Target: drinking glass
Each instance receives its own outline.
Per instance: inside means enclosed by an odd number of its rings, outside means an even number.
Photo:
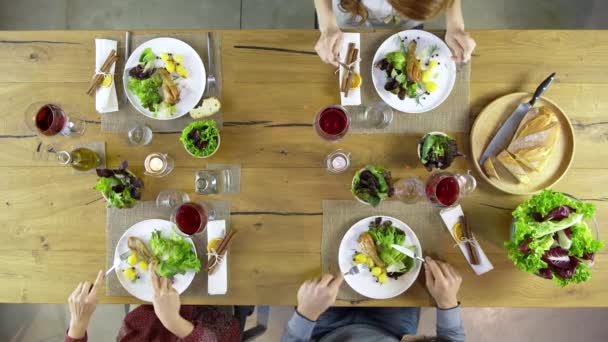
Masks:
[[[146,158],[144,162],[144,167],[145,169],[144,174],[154,177],[163,177],[169,174],[173,170],[175,162],[173,158],[167,154],[159,153],[150,153]]]
[[[350,166],[350,156],[351,154],[340,149],[338,149],[329,154],[326,158],[326,167],[328,172],[336,174],[341,173],[347,170]]]
[[[172,214],[170,219],[173,224],[174,222],[174,231],[178,234],[185,237],[191,237],[192,235],[199,234],[204,232],[209,221],[214,220],[214,212],[211,206],[205,203],[187,202],[176,207]]]
[[[350,124],[350,119],[349,114],[344,107],[337,105],[333,105],[324,108],[319,111],[315,118],[314,125],[315,130],[321,138],[327,141],[337,141],[344,137],[348,131]]]
[[[466,174],[456,174],[444,171],[432,174],[427,181],[425,190],[427,198],[434,204],[440,207],[449,207],[457,205],[463,197],[473,192],[476,188],[476,180],[468,170]]]
[[[234,193],[238,193],[240,186],[239,184],[240,180],[238,179],[240,176],[237,168],[228,166],[228,165],[218,168],[211,169],[211,165],[209,164],[208,169],[197,171],[195,177],[195,191],[200,194],[210,195],[211,194]]]
[[[406,177],[408,178],[401,179],[394,183],[394,193],[397,198],[401,201],[408,204],[412,204],[420,201],[426,198],[425,193],[425,187],[423,182],[417,177]]]
[[[135,146],[141,146],[146,145],[150,143],[153,137],[153,133],[151,129],[147,125],[137,122],[133,122],[129,127],[127,134],[128,141],[130,145]]]
[[[25,112],[24,117],[26,125],[31,131],[41,136],[54,136],[60,134],[66,136],[82,136],[86,128],[86,121],[73,117],[69,117],[67,113],[58,105],[45,102],[35,102],[28,106]]]
[[[353,127],[356,127],[364,129],[382,129],[387,127],[392,123],[394,115],[393,113],[393,109],[383,101],[379,101],[367,106],[356,106],[349,110],[351,113],[351,119]]]
[[[159,208],[176,208],[182,204],[190,201],[188,194],[184,192],[175,190],[164,190],[159,192],[156,199],[156,206]]]

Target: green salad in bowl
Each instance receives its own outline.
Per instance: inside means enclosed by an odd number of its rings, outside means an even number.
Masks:
[[[215,121],[213,120],[206,120],[202,121],[195,121],[189,124],[182,132],[180,140],[188,153],[197,158],[207,158],[213,155],[219,149],[220,143],[220,134]]]

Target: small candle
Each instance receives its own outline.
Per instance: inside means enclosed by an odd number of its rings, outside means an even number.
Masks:
[[[349,156],[350,154],[345,152],[341,150],[336,150],[328,155],[326,159],[327,170],[332,173],[339,173],[344,171],[348,169],[350,164]]]
[[[151,158],[149,163],[149,167],[151,171],[157,172],[163,169],[164,165],[164,161],[160,158],[158,157],[154,157],[152,158]]]
[[[339,155],[334,158],[333,159],[331,162],[332,167],[336,170],[341,170],[345,168],[347,164],[347,162],[345,158],[343,156]]]

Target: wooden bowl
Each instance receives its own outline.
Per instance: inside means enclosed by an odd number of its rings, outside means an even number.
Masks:
[[[573,161],[575,146],[573,127],[567,116],[560,107],[550,100],[544,97],[539,98],[535,106],[547,106],[555,113],[561,127],[558,139],[550,158],[542,172],[529,172],[530,183],[526,184],[518,183],[514,177],[498,168],[501,180],[491,179],[482,171],[479,161],[481,155],[498,129],[519,104],[530,100],[533,94],[520,92],[503,96],[495,100],[485,107],[477,117],[472,127],[470,139],[473,161],[474,166],[484,180],[503,192],[516,195],[527,195],[537,193],[556,184],[565,174]]]

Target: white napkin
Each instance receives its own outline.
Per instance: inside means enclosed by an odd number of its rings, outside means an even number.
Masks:
[[[471,264],[470,255],[465,243],[460,241],[457,241],[453,233],[453,228],[455,224],[459,222],[460,217],[465,216],[460,205],[453,207],[444,209],[440,211],[440,214],[446,227],[455,241],[459,244],[458,245],[472,269],[478,276],[493,269],[493,266],[477,241],[473,245],[477,250],[479,257],[479,265],[475,265]]]
[[[110,67],[109,73],[112,74],[113,80],[111,86],[106,88],[99,86],[96,92],[96,108],[97,112],[102,113],[113,112],[118,111],[118,107],[117,96],[115,86],[115,68],[116,62]],[[99,73],[101,67],[112,50],[117,50],[117,41],[104,39],[95,39],[96,49],[96,63],[95,72]]]
[[[215,267],[213,274],[208,274],[208,295],[222,295],[227,293],[227,282],[228,274],[227,272],[228,254],[226,251],[220,264]],[[215,238],[223,239],[226,235],[226,220],[216,220],[208,222],[207,229],[208,243]]]
[[[349,43],[355,43],[355,47],[359,49],[359,53],[358,57],[359,59],[361,54],[360,37],[360,33],[344,33],[342,46],[340,52],[340,61],[345,62],[348,50]],[[341,101],[342,106],[350,106],[361,105],[361,93],[360,88],[349,90],[348,97],[345,97],[343,93],[340,90]],[[339,68],[339,90],[341,85],[344,73],[346,70],[341,65]],[[354,67],[354,71],[360,74],[360,62],[357,62]]]

